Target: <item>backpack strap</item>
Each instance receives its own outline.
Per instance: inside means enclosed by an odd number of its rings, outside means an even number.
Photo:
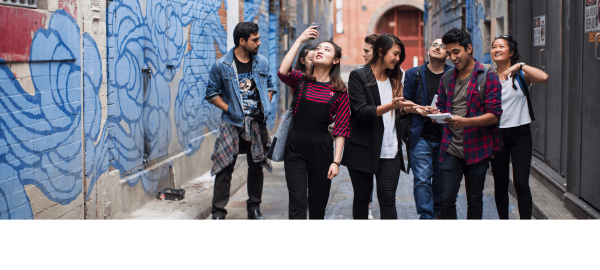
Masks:
[[[483,105],[484,101],[484,96],[486,88],[487,72],[488,74],[489,68],[485,66],[484,67],[484,72],[481,72],[477,73],[477,82],[478,92],[480,99],[481,104]],[[484,86],[482,89],[481,85],[485,85]]]
[[[417,104],[420,104],[421,102],[421,97],[423,89],[422,79],[421,74],[424,65],[419,65],[421,66],[418,66],[416,74],[416,80],[418,87],[417,96],[416,94],[415,100]]]
[[[444,74],[442,80],[443,80],[443,84],[445,92],[447,93],[447,90],[449,86],[451,78],[452,78],[454,71],[454,69],[450,69]]]
[[[524,94],[526,98],[530,116],[531,120],[533,121],[535,120],[531,99],[529,94],[529,90],[525,80],[523,71],[522,70],[516,73],[518,84],[519,82],[520,87]]]

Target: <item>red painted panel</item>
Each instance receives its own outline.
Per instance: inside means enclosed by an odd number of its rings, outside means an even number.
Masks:
[[[1,58],[7,61],[28,61],[29,57],[29,52],[32,40],[32,33],[36,32],[38,28],[43,27],[42,22],[48,19],[46,13],[30,9],[4,6],[0,6],[0,58]]]
[[[418,9],[406,7],[400,7],[389,11],[382,16],[377,26],[377,33],[381,34],[385,34],[387,33],[395,35],[404,43],[407,59],[400,65],[405,71],[413,67],[413,57],[417,56],[419,65],[424,63],[424,56],[422,22],[422,12]]]

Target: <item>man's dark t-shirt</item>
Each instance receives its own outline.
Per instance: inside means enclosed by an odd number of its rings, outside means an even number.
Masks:
[[[428,106],[432,103],[433,98],[438,92],[438,88],[442,77],[444,73],[436,74],[431,71],[428,67],[426,67],[425,76],[427,83],[427,100],[426,105]],[[431,118],[427,117],[421,135],[421,137],[430,141],[435,142],[441,142],[441,124],[435,123],[432,122]]]
[[[257,88],[256,83],[252,75],[252,68],[253,58],[247,63],[240,62],[234,54],[234,58],[238,74],[238,81],[241,95],[242,103],[242,107],[244,111],[244,114],[253,117],[257,121],[261,122],[264,118],[264,112],[262,111],[262,107],[259,92]]]

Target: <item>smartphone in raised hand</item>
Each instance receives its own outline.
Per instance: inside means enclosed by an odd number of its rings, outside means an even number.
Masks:
[[[314,22],[308,27],[311,28],[315,26],[316,26],[315,30],[318,31],[319,31],[320,25],[321,24],[318,24]],[[309,39],[313,39],[315,38],[311,38]]]

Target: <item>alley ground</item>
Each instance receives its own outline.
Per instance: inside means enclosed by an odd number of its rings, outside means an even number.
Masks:
[[[273,173],[265,172],[263,195],[263,202],[261,206],[261,213],[268,219],[288,219],[288,192],[285,177],[283,162],[273,162]],[[353,189],[347,169],[342,166],[339,175],[333,179],[330,195],[326,212],[326,219],[352,219],[352,211]],[[396,195],[396,205],[399,219],[419,219],[416,211],[413,193],[413,178],[412,170],[410,174],[401,173]],[[244,185],[232,196],[226,209],[228,210],[227,219],[247,219],[246,202],[248,198],[246,185]],[[485,185],[483,203],[484,201],[483,219],[498,219],[494,198],[493,178],[490,171],[488,171]],[[467,203],[463,179],[457,201],[457,214],[459,219],[465,219],[467,214]],[[518,219],[518,211],[516,207],[516,199],[510,195],[510,219]],[[375,193],[372,206],[374,219],[379,219],[379,207]]]

